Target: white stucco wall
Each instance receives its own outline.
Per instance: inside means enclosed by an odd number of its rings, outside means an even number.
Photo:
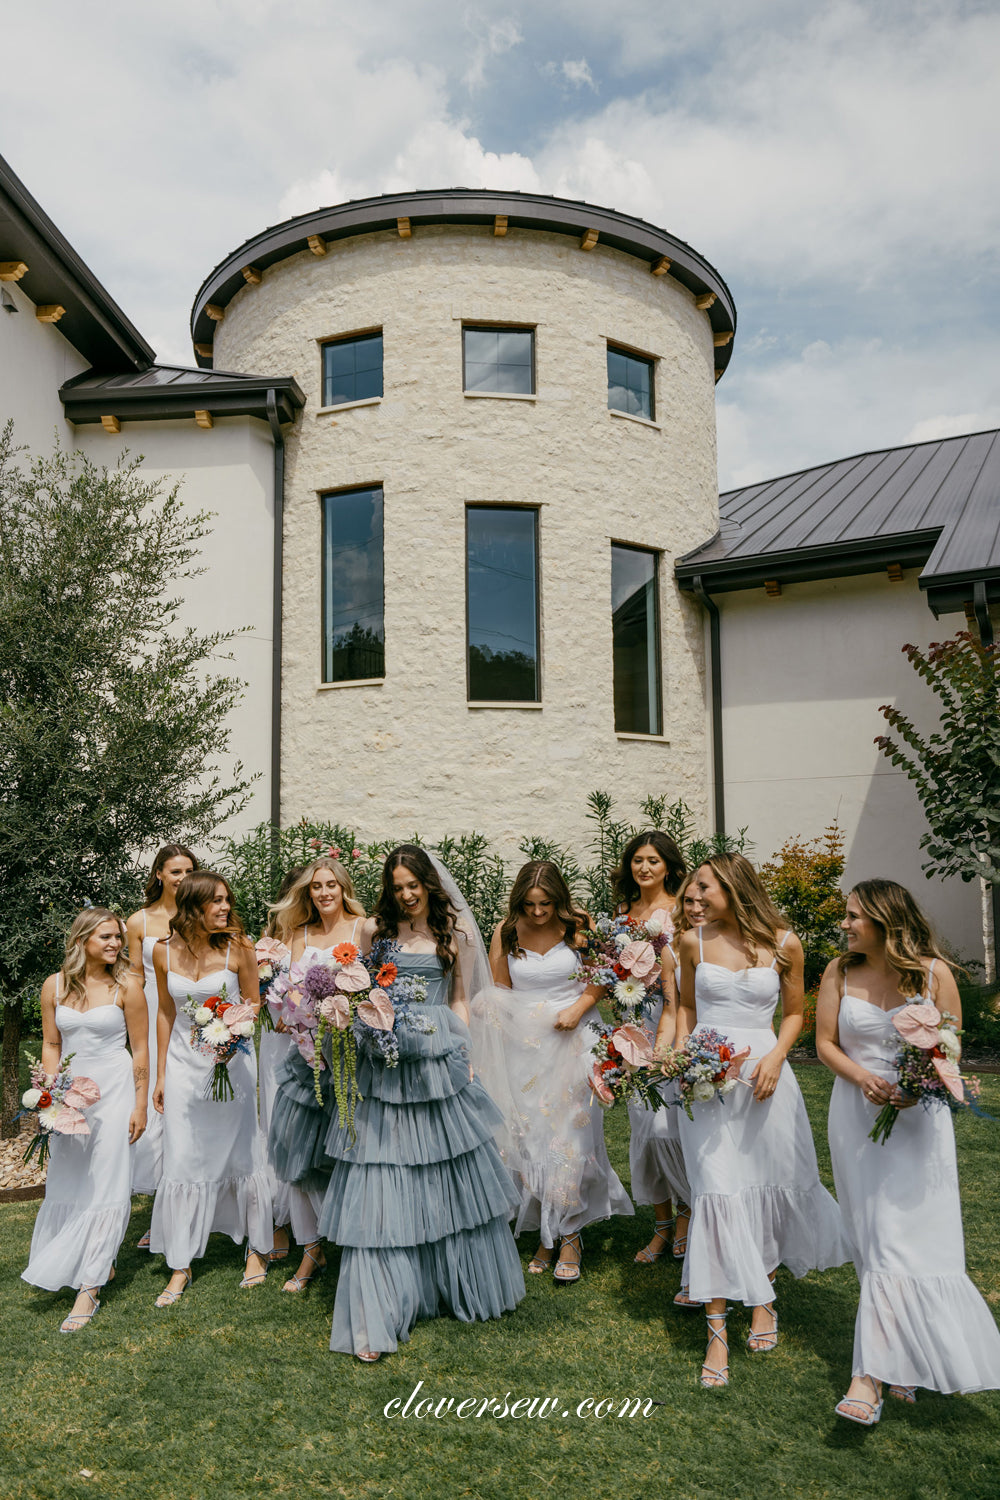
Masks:
[[[0,428],[13,418],[15,443],[40,452],[50,452],[57,434],[62,442],[72,441],[72,427],[65,420],[58,394],[61,384],[87,369],[88,363],[60,332],[57,325],[40,323],[35,316],[35,306],[15,282],[0,284],[16,304],[17,312],[0,310]]]
[[[572,237],[523,230],[499,239],[483,228],[446,226],[417,230],[409,242],[385,232],[334,243],[322,259],[305,252],[266,271],[261,285],[240,290],[215,333],[215,368],[295,375],[309,401],[289,439],[286,499],[282,803],[285,822],[305,814],[335,818],[367,835],[432,837],[479,827],[514,855],[517,838],[532,832],[581,847],[588,835],[584,797],[595,786],[615,791],[621,814],[638,817],[637,802],[649,792],[681,796],[706,817],[706,733],[701,617],[673,585],[673,558],[711,535],[717,523],[713,347],[709,320],[682,286],[613,249],[582,252]],[[465,700],[465,503],[515,501],[540,507],[542,709],[470,708]],[[381,483],[385,495],[386,679],[380,686],[321,687],[320,491]],[[656,740],[617,737],[613,723],[610,540],[663,549],[660,573],[665,734]],[[462,391],[462,320],[536,326],[537,397],[534,401],[467,398]],[[322,413],[320,340],[374,327],[384,329],[384,397],[379,404]],[[657,358],[657,427],[615,417],[607,410],[606,344],[609,338]]]
[[[978,885],[927,880],[920,867],[925,857],[918,844],[927,827],[915,786],[872,743],[887,727],[878,706],[893,703],[925,729],[934,728],[936,699],[902,655],[901,646],[946,638],[964,625],[960,616],[936,622],[912,572],[894,584],[882,574],[784,587],[781,597],[767,598],[762,589],[720,595],[726,815],[729,831],[747,824],[758,861],[769,858],[789,836],[816,837],[836,818],[846,835],[846,889],[852,881],[878,876],[897,880],[909,887],[942,936],[965,956],[983,958]]]

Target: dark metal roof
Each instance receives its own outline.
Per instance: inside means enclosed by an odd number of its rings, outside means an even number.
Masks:
[[[581,237],[589,228],[599,232],[598,244],[632,254],[650,266],[665,256],[672,262],[669,274],[695,294],[714,293],[717,299],[707,314],[715,334],[735,333],[736,311],[732,295],[719,273],[697,252],[682,241],[639,218],[576,201],[526,193],[454,188],[445,190],[383,195],[325,208],[283,222],[246,241],[212,271],[200,288],[192,308],[191,327],[194,344],[211,344],[215,326],[205,309],[210,304],[223,309],[246,283],[241,270],[250,264],[260,270],[308,249],[308,236],[318,235],[328,242],[365,233],[396,229],[397,218],[408,218],[413,229],[436,224],[492,225],[496,215],[506,215],[509,229],[535,229]],[[732,340],[715,348],[715,367],[719,374],[727,367],[732,351]]]
[[[683,588],[700,575],[704,588],[717,592],[756,586],[771,578],[789,582],[880,570],[892,562],[923,568],[919,582],[936,612],[959,608],[971,595],[972,581],[986,580],[991,597],[1000,598],[1000,431],[990,431],[863,454],[721,494],[719,530],[713,538],[677,561],[675,572]]]
[[[59,392],[67,419],[77,424],[96,423],[105,415],[114,415],[122,421],[153,420],[192,417],[196,411],[208,411],[214,416],[255,416],[267,421],[267,392],[274,390],[279,423],[294,421],[295,411],[305,405],[305,396],[292,376],[268,377],[182,367],[154,365],[146,370],[102,375],[90,370],[64,384]]]
[[[5,160],[0,156],[0,261],[23,261],[29,269],[17,285],[36,306],[58,304],[66,309],[57,325],[60,332],[95,368],[143,368],[155,362],[155,353],[16,176]]]

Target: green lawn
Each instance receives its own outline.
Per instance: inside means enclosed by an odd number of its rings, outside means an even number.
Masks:
[[[6,1500],[69,1500],[79,1496],[211,1500],[219,1496],[486,1497],[643,1497],[843,1496],[855,1500],[992,1500],[1000,1491],[1000,1394],[941,1397],[922,1392],[915,1408],[887,1401],[881,1424],[871,1432],[840,1422],[831,1411],[849,1377],[857,1283],[850,1268],[796,1281],[780,1272],[781,1343],[772,1355],[750,1356],[743,1345],[748,1315],[738,1309],[732,1317],[732,1386],[724,1392],[703,1392],[695,1382],[704,1344],[704,1320],[669,1305],[679,1279],[675,1262],[636,1268],[631,1257],[652,1225],[651,1211],[598,1226],[586,1236],[585,1277],[574,1287],[556,1289],[550,1277],[530,1277],[526,1301],[498,1324],[466,1326],[447,1319],[419,1325],[398,1354],[370,1368],[326,1349],[336,1274],[299,1297],[280,1295],[287,1261],[256,1292],[239,1292],[239,1252],[217,1237],[182,1303],[168,1311],[151,1306],[165,1279],[162,1263],[133,1248],[149,1221],[150,1200],[138,1200],[116,1280],[92,1326],[70,1339],[56,1330],[73,1297],[36,1292],[21,1282],[36,1204],[0,1207],[0,1336],[4,1376],[0,1393],[0,1498]],[[994,1306],[1000,1304],[1000,1264],[993,1248],[1000,1219],[1000,1182],[995,1166],[1000,1123],[961,1119],[958,1128],[970,1273]],[[421,1398],[557,1398],[552,1416],[384,1418],[386,1403],[409,1396],[422,1381]],[[830,1184],[824,1125],[830,1079],[823,1069],[799,1068],[826,1180]],[[627,1121],[617,1112],[606,1123],[615,1166],[627,1177]],[[618,1415],[628,1396],[662,1401],[647,1417]],[[616,1403],[603,1419],[575,1414],[587,1397]],[[1000,1118],[1000,1080],[985,1083],[984,1104]]]

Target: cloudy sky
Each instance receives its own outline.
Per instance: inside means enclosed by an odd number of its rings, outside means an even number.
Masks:
[[[0,9],[0,151],[165,360],[192,363],[187,317],[196,288],[213,266],[246,237],[293,214],[347,198],[413,188],[480,186],[550,192],[636,213],[688,241],[718,268],[734,292],[740,320],[733,360],[718,389],[720,482],[727,487],[873,447],[1000,425],[1000,342],[997,338],[1000,171],[995,101],[1000,65],[1000,10],[994,0],[699,0],[630,0],[533,0],[533,4],[423,0],[90,0],[9,2]]]

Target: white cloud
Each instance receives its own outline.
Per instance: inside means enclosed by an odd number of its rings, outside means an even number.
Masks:
[[[544,64],[540,70],[545,76],[558,78],[576,88],[586,86],[596,93],[599,91],[586,58],[581,58],[577,60],[566,59],[561,62],[550,61]]]
[[[507,53],[522,43],[523,35],[516,20],[509,16],[503,17],[498,21],[484,24],[476,12],[467,14],[466,23],[468,29],[478,34],[472,55],[464,74],[464,83],[469,90],[481,89],[486,81],[487,65],[490,59]]]

